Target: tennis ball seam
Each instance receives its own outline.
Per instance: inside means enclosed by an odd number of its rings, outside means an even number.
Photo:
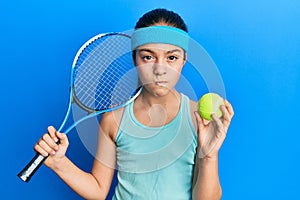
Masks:
[[[223,114],[220,108],[221,105],[224,105],[224,99],[219,95],[215,93],[208,93],[204,95],[203,95],[199,101],[198,104],[198,109],[201,117],[210,121],[211,119],[212,121],[212,114],[216,114],[220,118]]]

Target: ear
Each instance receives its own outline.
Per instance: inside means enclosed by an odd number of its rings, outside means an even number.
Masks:
[[[132,53],[132,60],[135,66],[136,66],[136,50],[133,50]]]
[[[184,52],[184,60],[183,58],[184,62],[183,65],[185,65],[187,60],[187,54],[188,53]]]

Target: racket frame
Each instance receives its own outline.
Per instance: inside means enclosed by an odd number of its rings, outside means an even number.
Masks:
[[[64,131],[65,134],[67,134],[75,127],[80,123],[88,119],[104,113],[105,112],[110,112],[121,108],[129,104],[135,100],[137,96],[142,92],[143,86],[138,87],[133,95],[127,102],[111,108],[100,110],[93,110],[83,105],[77,98],[75,94],[73,86],[74,84],[74,73],[75,67],[79,57],[86,47],[92,43],[96,40],[104,36],[115,35],[121,35],[126,36],[130,38],[130,36],[124,33],[116,32],[105,33],[99,34],[91,38],[83,44],[77,52],[72,64],[70,79],[69,94],[70,92],[68,107],[64,118],[57,132],[62,132],[62,130],[65,126],[69,118],[71,111],[72,104],[75,102],[78,106],[87,111],[88,115],[82,118],[75,122]],[[25,182],[29,182],[35,173],[44,162],[48,156],[45,157],[38,153],[31,159],[31,160],[17,175],[21,180]],[[59,144],[59,141],[56,143]]]

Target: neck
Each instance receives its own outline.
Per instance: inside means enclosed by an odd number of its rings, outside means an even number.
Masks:
[[[149,93],[145,88],[136,100],[135,99],[133,110],[135,116],[138,121],[143,124],[150,127],[157,127],[162,126],[171,122],[176,116],[180,110],[181,96],[178,92],[174,89],[170,91],[166,94],[162,96],[157,95]]]
[[[158,104],[165,107],[168,105],[173,104],[180,104],[181,96],[179,92],[174,89],[172,90],[167,94],[163,96],[156,96],[150,93],[146,90],[144,89],[141,94],[140,96],[140,100],[143,105],[146,106],[153,107],[151,106],[156,105]],[[177,99],[177,101],[174,101],[174,99]]]

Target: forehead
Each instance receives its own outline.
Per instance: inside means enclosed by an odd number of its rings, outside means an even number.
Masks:
[[[149,43],[151,44],[146,44],[142,45],[137,48],[137,51],[145,51],[150,50],[151,52],[160,53],[165,53],[174,52],[182,54],[184,54],[184,50],[181,48],[177,46],[169,44],[157,43]]]

